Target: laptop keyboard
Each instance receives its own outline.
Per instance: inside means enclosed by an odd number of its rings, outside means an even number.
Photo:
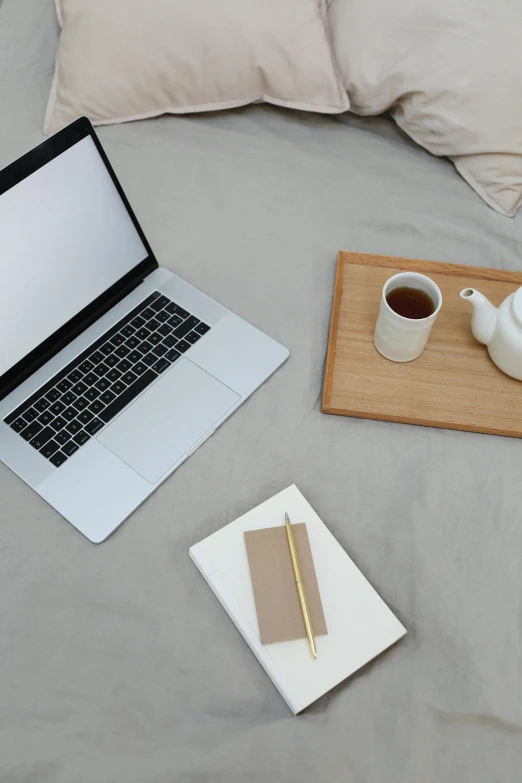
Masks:
[[[3,421],[58,468],[92,437],[204,335],[210,330],[209,326],[159,292],[156,291],[8,416]]]

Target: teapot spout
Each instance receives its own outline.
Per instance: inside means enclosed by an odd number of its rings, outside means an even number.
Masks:
[[[467,288],[460,292],[460,297],[471,303],[473,309],[471,326],[473,334],[478,341],[486,345],[491,344],[495,330],[498,310],[486,297],[476,290],[471,288]]]

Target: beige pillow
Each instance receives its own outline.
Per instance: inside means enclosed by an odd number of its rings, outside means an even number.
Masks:
[[[381,113],[389,109],[397,123],[417,142],[434,154],[449,156],[461,174],[488,204],[502,214],[513,216],[522,202],[522,0],[338,0],[332,0],[329,13],[334,50],[353,111],[365,115]]]
[[[325,0],[56,0],[58,18],[62,27],[52,88],[44,125],[44,132],[51,134],[80,115],[87,115],[95,125],[147,118],[166,113],[182,113],[225,109],[262,101],[298,109],[329,113],[341,112],[348,108],[348,99],[337,74],[328,36]]]

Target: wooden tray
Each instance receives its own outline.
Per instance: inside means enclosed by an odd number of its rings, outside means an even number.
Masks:
[[[321,411],[327,413],[518,437],[522,437],[522,383],[505,375],[490,360],[486,347],[476,341],[471,332],[471,305],[460,298],[460,291],[467,287],[477,288],[498,306],[505,297],[522,285],[522,274],[491,269],[340,251],[338,259]],[[373,344],[373,333],[378,313],[382,288],[386,280],[396,272],[410,270],[428,275],[439,285],[443,296],[443,304],[424,354],[413,362],[400,364],[387,360],[378,353]]]

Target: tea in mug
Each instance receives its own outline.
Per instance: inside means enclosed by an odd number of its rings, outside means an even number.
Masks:
[[[386,300],[391,309],[402,317],[415,320],[427,318],[435,312],[436,307],[430,296],[420,289],[409,287],[399,287],[389,292],[386,297]]]

